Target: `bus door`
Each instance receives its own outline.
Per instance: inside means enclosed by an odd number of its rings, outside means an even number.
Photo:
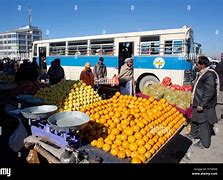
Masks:
[[[44,45],[43,47],[39,47],[39,66],[41,70],[41,72],[46,72],[47,70],[46,55],[46,48]]]
[[[118,53],[119,59],[119,68],[118,72],[120,72],[121,66],[126,62],[124,62],[126,58],[128,58],[133,57],[134,51],[134,42],[120,42],[119,45],[119,55]]]

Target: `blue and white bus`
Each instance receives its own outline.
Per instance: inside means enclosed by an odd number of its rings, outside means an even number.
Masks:
[[[191,78],[193,63],[197,55],[201,54],[200,44],[194,42],[193,31],[190,27],[185,26],[177,29],[171,29],[133,32],[113,34],[94,35],[90,36],[53,39],[37,41],[33,42],[33,57],[36,57],[41,68],[48,69],[54,59],[59,57],[61,60],[61,64],[65,71],[66,79],[79,79],[80,73],[86,62],[90,62],[93,67],[101,56],[104,58],[104,62],[107,67],[108,74],[108,78],[112,78],[114,74],[118,74],[120,68],[124,63],[125,58],[130,57],[134,57],[134,78],[137,82],[136,90],[139,91],[145,86],[147,86],[152,83],[161,81],[165,76],[169,76],[172,80],[173,83],[181,85],[191,80]]]

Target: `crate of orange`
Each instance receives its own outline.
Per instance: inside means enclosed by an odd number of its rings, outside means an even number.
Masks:
[[[186,119],[181,112],[171,105],[164,99],[157,100],[152,97],[145,98],[134,96],[122,95],[118,92],[110,99],[104,100],[96,102],[85,108],[82,108],[81,111],[87,113],[90,117],[90,122],[86,128],[82,132],[82,138],[86,140],[91,146],[97,149],[101,152],[102,149],[105,154],[114,155],[111,157],[116,157],[124,162],[139,163],[147,163],[156,156],[156,155],[184,125],[186,121]]]
[[[191,119],[192,115],[192,107],[186,108],[188,109],[183,109],[176,106],[175,106],[177,109],[179,111],[185,116],[190,119]],[[147,99],[151,96],[148,96],[142,93],[137,93],[136,96],[138,97],[147,98]],[[156,100],[158,100],[157,98]]]

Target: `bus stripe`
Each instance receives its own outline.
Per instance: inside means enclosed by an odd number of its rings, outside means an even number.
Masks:
[[[84,66],[86,62],[90,62],[90,63],[92,67],[97,63],[100,56],[76,56],[78,57],[72,56],[50,56],[48,57],[47,58],[47,65],[50,66],[51,62],[52,61],[56,58],[60,58],[61,60],[61,65],[64,66],[80,66],[84,67]],[[162,57],[165,63],[163,67],[160,69],[179,70],[190,70],[192,67],[192,62],[188,61],[183,57]],[[134,68],[156,69],[157,69],[154,64],[154,59],[160,56],[135,56],[134,59]],[[107,67],[118,67],[118,58],[117,56],[113,56],[109,57],[104,56],[104,62]]]

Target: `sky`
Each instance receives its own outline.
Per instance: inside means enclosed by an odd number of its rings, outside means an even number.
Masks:
[[[31,7],[32,11],[32,25],[40,28],[43,32],[43,38],[46,39],[66,37],[74,37],[91,35],[130,32],[177,28],[187,25],[193,29],[195,41],[201,43],[203,53],[209,56],[220,57],[220,53],[223,52],[223,15],[222,11],[223,5],[223,0],[0,0],[0,32],[14,29],[19,27],[28,25],[28,8]]]

